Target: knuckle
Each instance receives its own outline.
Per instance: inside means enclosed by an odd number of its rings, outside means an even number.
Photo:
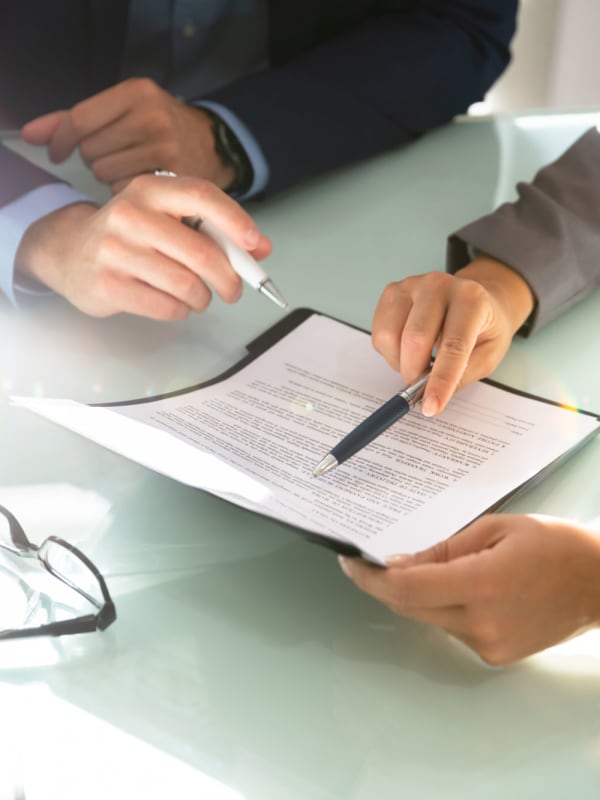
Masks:
[[[400,332],[388,327],[374,329],[372,335],[372,343],[375,350],[383,355],[395,355],[399,354],[400,348]]]
[[[237,276],[231,279],[220,292],[221,298],[227,303],[231,304],[236,302],[239,300],[242,290],[242,284],[241,279]]]
[[[137,205],[121,193],[114,201],[105,207],[104,216],[109,229],[119,229],[124,225],[128,226],[135,224],[138,214]]]
[[[416,368],[416,363],[419,362],[421,370],[428,362],[434,345],[434,337],[432,333],[412,323],[407,323],[402,335],[403,368],[408,366],[409,361],[413,364],[413,368]]]
[[[196,311],[203,311],[210,305],[212,297],[211,291],[201,278],[192,271],[188,269],[177,269],[170,277],[170,293],[188,306]]]
[[[467,344],[463,338],[459,336],[446,335],[442,337],[437,353],[454,358],[466,358],[469,354],[469,349]]]
[[[431,334],[427,332],[425,325],[425,321],[421,322],[411,321],[407,323],[402,336],[403,343],[409,350],[420,350],[426,347],[429,349],[431,348],[432,340]]]
[[[154,176],[146,173],[142,173],[137,175],[131,179],[125,188],[125,192],[127,197],[130,195],[141,196],[145,196],[150,191],[155,179]],[[121,202],[125,202],[124,197],[125,196],[122,192],[121,197]]]
[[[182,185],[182,189],[191,196],[191,198],[199,202],[204,203],[210,202],[215,195],[216,191],[216,187],[212,183],[205,179],[201,178],[184,178]]]
[[[423,274],[421,277],[421,281],[424,287],[429,291],[436,293],[450,284],[454,277],[444,272],[436,271],[431,271]]]
[[[182,304],[175,301],[168,301],[163,308],[159,310],[159,318],[168,321],[180,320],[186,318],[189,314],[189,309],[185,309]]]
[[[86,108],[85,101],[83,101],[74,105],[69,112],[70,122],[75,131],[78,132],[84,127],[86,115]]]
[[[112,267],[117,266],[122,255],[122,246],[118,236],[111,234],[105,234],[98,242],[96,248],[96,257],[97,263],[102,266],[97,274],[97,279],[101,284],[102,290],[109,290],[112,283],[112,278],[109,272],[102,268],[108,266]]]
[[[158,85],[153,79],[146,77],[137,77],[135,78],[131,78],[125,81],[127,89],[137,96],[140,96],[144,98],[154,98],[162,91]]]
[[[94,176],[98,181],[102,182],[106,182],[108,175],[105,164],[100,160],[90,161],[84,158],[88,164]]]
[[[203,305],[205,296],[208,292],[201,279],[188,269],[183,269],[177,271],[171,280],[174,294],[190,305],[197,307],[199,303]]]
[[[385,308],[391,307],[410,299],[414,292],[420,278],[419,276],[410,276],[401,280],[392,282],[386,285],[380,297],[380,305]]]
[[[477,281],[469,279],[462,279],[460,286],[461,288],[461,293],[465,301],[471,304],[476,305],[487,297],[487,293],[483,286]]]
[[[214,211],[222,207],[229,199],[216,185],[205,179],[197,177],[184,176],[178,179],[178,188],[189,200],[191,205],[196,206],[200,209],[205,209],[209,208]],[[240,207],[234,204],[231,210],[231,219],[235,219],[239,222],[245,213]]]
[[[154,294],[145,304],[143,311],[145,315],[161,320],[170,321],[187,317],[189,310],[186,312],[183,303],[175,298],[161,292],[160,294]]]
[[[92,147],[90,146],[89,139],[86,137],[81,140],[79,144],[79,151],[82,158],[86,164],[90,165],[92,161],[93,155]]]
[[[386,304],[392,304],[398,295],[398,294],[402,292],[402,288],[404,281],[396,281],[390,283],[386,285],[381,295],[381,301]]]
[[[212,301],[212,294],[209,292],[205,292],[201,297],[194,302],[193,307],[196,312],[202,312],[206,310],[210,305]]]
[[[154,105],[147,113],[145,122],[147,127],[153,131],[155,135],[170,135],[173,131],[173,122],[172,117],[167,108],[161,105]]]

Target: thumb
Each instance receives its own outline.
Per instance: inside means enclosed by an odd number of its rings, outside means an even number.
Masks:
[[[497,544],[503,536],[509,515],[491,514],[480,518],[449,538],[437,543],[431,547],[410,555],[403,554],[389,557],[386,561],[387,567],[406,567],[427,564],[438,564],[447,563],[453,560],[482,551]]]
[[[68,112],[63,110],[59,110],[43,115],[32,120],[24,125],[21,132],[24,140],[33,145],[41,146],[46,145],[50,142],[57,129],[66,116]]]

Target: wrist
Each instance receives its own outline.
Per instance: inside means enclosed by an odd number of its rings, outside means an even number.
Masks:
[[[74,226],[78,226],[98,210],[92,203],[80,202],[65,206],[37,220],[28,227],[21,240],[15,258],[15,272],[25,279],[32,279],[56,290],[60,271],[59,265],[63,258],[66,245],[72,238]]]
[[[491,293],[501,305],[510,323],[513,334],[519,330],[530,316],[535,307],[536,301],[535,295],[526,280],[515,270],[505,263],[485,254],[480,254],[465,267],[456,272],[456,276],[477,281]]]

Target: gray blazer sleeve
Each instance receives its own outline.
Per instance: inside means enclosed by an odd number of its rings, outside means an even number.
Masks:
[[[531,183],[518,183],[518,201],[503,204],[495,211],[452,234],[448,239],[447,270],[453,273],[471,261],[470,248],[482,251],[511,266],[527,280],[537,299],[536,308],[520,333],[527,335],[538,330],[600,286],[600,132],[595,128],[586,132],[557,160],[539,171]]]

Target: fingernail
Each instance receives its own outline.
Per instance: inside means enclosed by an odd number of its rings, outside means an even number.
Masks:
[[[338,556],[338,561],[342,570],[345,575],[349,578],[351,577],[350,571],[350,567],[348,561],[349,560],[342,555]]]
[[[424,416],[429,417],[435,416],[438,413],[440,404],[438,398],[434,396],[427,396],[423,401],[421,407],[421,411]]]
[[[415,559],[412,554],[398,554],[390,556],[386,560],[386,565],[389,567],[403,567],[408,566],[414,563]]]
[[[256,226],[251,226],[247,231],[244,238],[245,243],[249,248],[253,248],[257,246],[259,242],[260,238],[260,232]]]

